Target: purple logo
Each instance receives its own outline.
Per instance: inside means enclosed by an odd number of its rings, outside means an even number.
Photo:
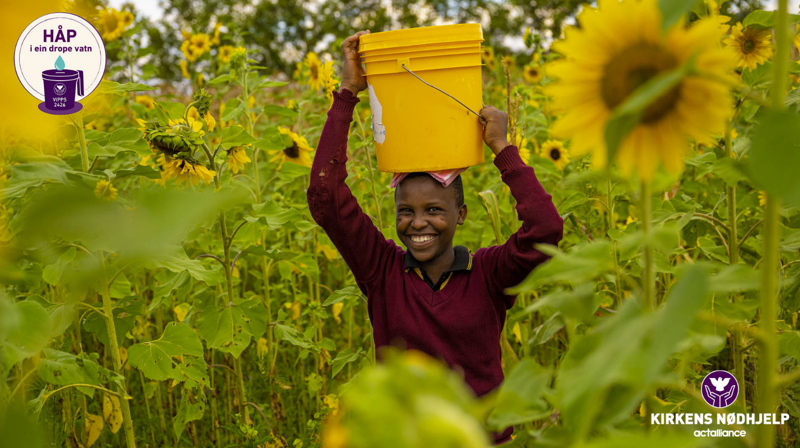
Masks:
[[[65,85],[61,83],[57,83],[54,87],[54,93],[59,96],[63,96],[66,92],[66,90],[67,90]]]
[[[710,373],[703,380],[701,386],[703,399],[710,405],[716,408],[724,408],[729,406],[735,402],[739,393],[739,386],[735,377],[727,371],[718,370]]]

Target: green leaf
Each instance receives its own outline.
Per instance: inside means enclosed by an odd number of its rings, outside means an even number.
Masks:
[[[753,71],[749,68],[745,68],[742,73],[742,79],[745,84],[755,89],[762,89],[766,88],[771,84],[773,76],[772,75],[772,62],[766,61],[765,63],[758,65]]]
[[[743,23],[744,27],[751,26],[762,28],[774,28],[774,11],[768,11],[756,10],[752,12],[744,19]],[[792,24],[800,21],[800,15],[789,14],[789,23]]]
[[[50,320],[47,311],[38,303],[31,301],[21,301],[3,307],[2,323],[4,328],[0,329],[0,335],[6,335],[0,339],[0,377],[5,378],[5,376],[16,363],[35,355],[45,348],[50,339]],[[6,301],[6,298],[0,295],[0,301]]]
[[[269,116],[281,116],[288,117],[292,118],[297,116],[297,112],[286,107],[278,105],[266,105],[262,110],[263,114]]]
[[[52,156],[42,156],[26,159],[24,163],[13,164],[8,166],[10,174],[10,181],[6,184],[9,188],[22,182],[33,181],[36,186],[40,185],[45,181],[53,181],[64,184],[70,184],[66,174],[73,172],[70,166],[60,159]]]
[[[223,112],[221,116],[221,121],[227,121],[236,119],[238,116],[244,112],[244,107],[240,100],[236,98],[232,98],[225,103],[225,107]]]
[[[357,286],[353,285],[335,291],[328,297],[322,305],[323,307],[332,305],[343,301],[348,298],[354,298],[363,297],[363,296]]]
[[[275,336],[279,341],[286,341],[293,345],[309,350],[318,351],[317,347],[304,335],[291,326],[276,324],[274,328]]]
[[[606,240],[598,240],[598,241],[574,247],[571,252],[558,254],[538,267],[525,278],[519,285],[506,289],[506,294],[517,294],[534,290],[544,285],[559,282],[579,283],[590,280],[605,272],[614,270],[611,254],[612,248],[611,242]]]
[[[271,87],[279,87],[284,86],[288,84],[288,82],[274,81],[266,80],[262,82],[255,89],[259,89]]]
[[[258,141],[250,135],[243,127],[236,125],[223,128],[221,134],[221,142],[223,148],[228,149],[233,147],[251,144]]]
[[[83,384],[100,385],[106,382],[116,382],[121,381],[123,377],[111,371],[99,366],[95,360],[83,354],[79,356],[57,350],[45,349],[44,354],[45,358],[40,360],[37,366],[37,372],[40,378],[49,383],[58,386],[64,386],[72,384]],[[95,389],[86,387],[78,387],[80,391],[92,398]]]
[[[107,141],[93,142],[88,145],[89,156],[114,156],[120,152],[131,151],[136,153],[141,156],[154,155],[147,142],[143,140],[143,136],[141,131],[135,128],[125,128],[116,130],[110,134]]]
[[[361,355],[362,351],[359,348],[356,352],[349,348],[341,350],[333,361],[332,364],[331,378],[333,378],[349,363],[357,361]]]
[[[204,282],[210,286],[213,286],[223,281],[222,274],[217,270],[210,270],[205,268],[200,260],[191,260],[185,253],[183,248],[179,246],[174,246],[171,251],[153,256],[144,263],[144,267],[148,269],[160,268],[164,268],[176,273],[187,272],[195,279]]]
[[[712,167],[712,172],[724,180],[729,187],[736,187],[739,181],[746,178],[744,165],[739,161],[728,157],[724,157],[717,160]]]
[[[599,302],[595,300],[594,287],[591,283],[587,283],[581,285],[570,291],[566,291],[559,289],[544,295],[522,310],[509,318],[509,324],[517,322],[523,319],[528,315],[545,307],[548,307],[561,312],[564,316],[581,321],[586,319],[592,315],[598,308]]]
[[[154,169],[148,166],[140,165],[136,165],[135,169],[122,169],[115,172],[115,178],[119,179],[130,176],[141,176],[150,179],[162,179],[160,171]]]
[[[130,365],[140,370],[147,378],[157,381],[163,381],[169,379],[185,382],[186,387],[204,386],[208,384],[207,367],[203,357],[203,346],[196,333],[187,325],[172,322],[167,325],[164,332],[158,340],[132,345],[128,352],[128,358]],[[182,356],[184,361],[179,361]]]
[[[778,339],[779,351],[781,355],[787,355],[793,357],[795,361],[800,363],[800,333],[793,331],[791,332],[783,332],[778,335]]]
[[[51,285],[56,285],[60,280],[64,270],[67,266],[67,265],[73,261],[77,253],[77,249],[74,247],[70,247],[58,257],[56,263],[46,266],[42,271],[42,279]]]
[[[489,190],[478,193],[482,201],[484,207],[489,217],[495,237],[496,244],[502,244],[504,240],[502,233],[500,214],[498,201],[494,191]]]
[[[550,370],[542,367],[532,358],[525,358],[518,363],[506,378],[499,390],[496,407],[492,411],[487,420],[489,427],[497,430],[501,430],[512,425],[526,423],[548,417],[551,413],[550,408],[543,396],[549,389],[549,385],[551,374]]]
[[[127,333],[136,326],[135,317],[144,314],[144,301],[135,296],[131,296],[117,302],[113,310],[117,341],[120,346],[124,343],[125,339]],[[106,323],[106,320],[95,312],[90,312],[84,320],[83,325],[86,330],[91,332],[107,347],[110,345]],[[130,289],[130,282],[128,286]]]
[[[207,343],[208,349],[215,349],[232,355],[237,359],[249,344],[253,335],[257,338],[263,334],[266,328],[266,311],[258,300],[251,299],[240,303],[229,303],[224,306],[212,306],[203,310],[197,324],[198,332]]]
[[[728,294],[743,291],[755,290],[759,288],[760,277],[758,272],[752,270],[750,266],[739,264],[740,265],[727,266],[720,270],[717,274],[710,277],[709,286],[710,291],[719,294]]]
[[[236,81],[236,78],[229,74],[224,74],[219,76],[218,76],[209,81],[208,82],[209,85],[214,85],[232,83],[230,82]]]
[[[800,190],[800,132],[800,115],[790,110],[768,112],[757,124],[752,137],[752,147],[750,153],[748,168],[749,173],[755,185],[760,189],[782,197],[792,197],[797,195]]]
[[[157,101],[156,104],[159,107],[164,110],[164,111],[170,119],[175,120],[181,119],[185,117],[184,116],[186,109],[186,105],[180,102],[163,102]]]
[[[658,5],[663,17],[662,22],[662,30],[665,30],[677,22],[685,14],[692,10],[693,7],[698,3],[703,4],[704,0],[659,0]]]
[[[128,92],[134,91],[145,91],[154,90],[157,88],[148,86],[144,84],[136,83],[128,83],[122,84],[111,81],[103,80],[100,85],[99,93],[103,93],[120,95],[124,95]]]
[[[181,435],[185,428],[186,424],[192,421],[200,420],[203,416],[206,404],[205,393],[193,394],[189,391],[184,389],[178,409],[177,413],[173,421],[173,429],[177,440],[180,440]]]

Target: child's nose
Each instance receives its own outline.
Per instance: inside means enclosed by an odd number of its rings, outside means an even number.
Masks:
[[[420,229],[425,228],[428,224],[427,220],[422,216],[420,215],[415,215],[411,223],[412,228],[416,229]]]

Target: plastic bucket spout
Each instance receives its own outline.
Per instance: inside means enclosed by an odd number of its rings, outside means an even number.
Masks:
[[[379,170],[385,172],[434,171],[470,167],[484,162],[482,130],[478,117],[452,99],[425,84],[404,69],[406,67],[428,83],[450,94],[476,112],[482,108],[481,45],[483,38],[480,24],[461,24],[408,29],[363,35],[360,39],[359,51],[364,61],[369,90],[374,136],[376,143]]]
[[[64,110],[69,110],[73,109],[76,95],[83,97],[84,93],[83,72],[79,70],[43,70],[42,75],[44,85],[46,108],[53,111]]]

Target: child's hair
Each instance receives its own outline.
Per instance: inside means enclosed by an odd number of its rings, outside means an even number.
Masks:
[[[450,184],[454,189],[454,193],[456,201],[456,205],[460,208],[464,203],[464,196],[462,179],[460,173]],[[428,173],[422,172],[413,172],[404,178],[401,184],[409,179],[425,176],[434,179]],[[395,199],[396,195],[397,189],[395,189]]]

